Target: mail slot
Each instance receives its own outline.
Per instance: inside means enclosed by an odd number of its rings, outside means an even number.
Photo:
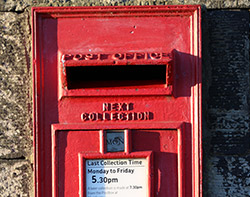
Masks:
[[[201,48],[200,25],[200,6],[137,6],[125,7],[93,7],[33,8],[33,39],[34,115],[34,158],[35,196],[96,197],[124,197],[129,195],[133,197],[163,197],[202,196],[201,145]]]
[[[122,66],[119,65],[115,66],[88,66],[66,67],[66,74],[67,88],[70,89],[95,88],[99,88],[112,87],[112,88],[124,86],[132,86],[136,87],[141,86],[162,86],[166,85],[166,65],[148,65],[126,66]]]

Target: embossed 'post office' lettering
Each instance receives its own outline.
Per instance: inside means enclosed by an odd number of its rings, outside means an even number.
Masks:
[[[136,53],[136,59],[147,59],[147,55],[144,53]]]
[[[109,54],[105,53],[89,53],[83,54],[79,53],[73,54],[63,54],[61,59],[62,61],[63,62],[71,60],[76,61],[87,61],[98,60],[96,61],[103,60],[113,60],[117,61],[134,60],[143,60],[141,59],[148,60],[148,59],[153,60],[162,59],[169,60],[172,58],[171,57],[170,53],[160,52],[129,52],[125,53],[115,53]]]

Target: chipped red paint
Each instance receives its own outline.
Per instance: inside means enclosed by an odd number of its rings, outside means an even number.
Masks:
[[[201,19],[200,6],[125,6],[123,7],[55,7],[33,8],[33,44],[34,114],[35,196],[86,196],[84,163],[87,159],[110,158],[146,158],[148,162],[148,179],[147,196],[192,197],[202,196],[201,107],[201,32],[200,23]],[[116,152],[107,152],[107,135],[108,131],[124,133],[124,151]]]

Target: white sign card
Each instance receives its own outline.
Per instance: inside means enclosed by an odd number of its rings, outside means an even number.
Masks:
[[[148,197],[148,163],[147,159],[143,158],[127,158],[125,159],[106,159],[86,160],[86,197],[118,197]]]

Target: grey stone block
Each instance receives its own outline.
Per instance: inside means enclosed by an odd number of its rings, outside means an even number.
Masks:
[[[212,79],[209,94],[209,102],[210,108],[221,110],[246,110],[248,106],[247,101],[247,97],[249,90],[249,19],[249,13],[242,11],[211,11],[208,15],[210,38],[210,50],[212,69]]]
[[[250,6],[250,1],[248,0],[238,0],[238,4],[237,7],[242,8],[248,8],[249,10]]]
[[[2,161],[1,159],[0,164],[0,196],[3,197],[27,197],[32,196],[32,190],[33,185],[32,176],[31,172],[32,172],[31,166],[29,162],[27,161],[20,161],[16,160],[8,161]]]
[[[17,0],[19,1],[13,0],[0,0],[0,11],[22,11],[29,6],[30,6],[31,0]]]
[[[208,126],[211,137],[210,153],[215,154],[224,154],[228,155],[241,154],[239,155],[246,154],[249,150],[249,108],[248,104],[249,96],[249,31],[249,13],[246,11],[216,11],[207,11],[206,20],[208,25],[209,39],[209,49],[211,68],[209,75],[209,88],[207,99]]]
[[[205,177],[203,182],[205,187],[207,187],[207,191],[204,193],[204,197],[216,196],[217,197],[241,197],[250,196],[250,156],[243,157],[229,156],[226,157],[222,156],[212,157],[208,163],[206,164],[206,168],[204,168],[204,177]]]
[[[211,144],[210,153],[217,154],[235,155],[234,154],[242,155],[247,153],[249,149],[249,117],[247,111],[242,111],[230,110],[232,111],[222,112],[214,111],[213,114],[210,110],[209,117],[210,124],[211,140]]]
[[[20,14],[8,12],[2,12],[0,15],[0,158],[17,158],[30,155],[32,148],[32,113],[31,102],[32,92],[30,61],[30,45],[29,41],[30,37],[30,28],[27,13]]]

